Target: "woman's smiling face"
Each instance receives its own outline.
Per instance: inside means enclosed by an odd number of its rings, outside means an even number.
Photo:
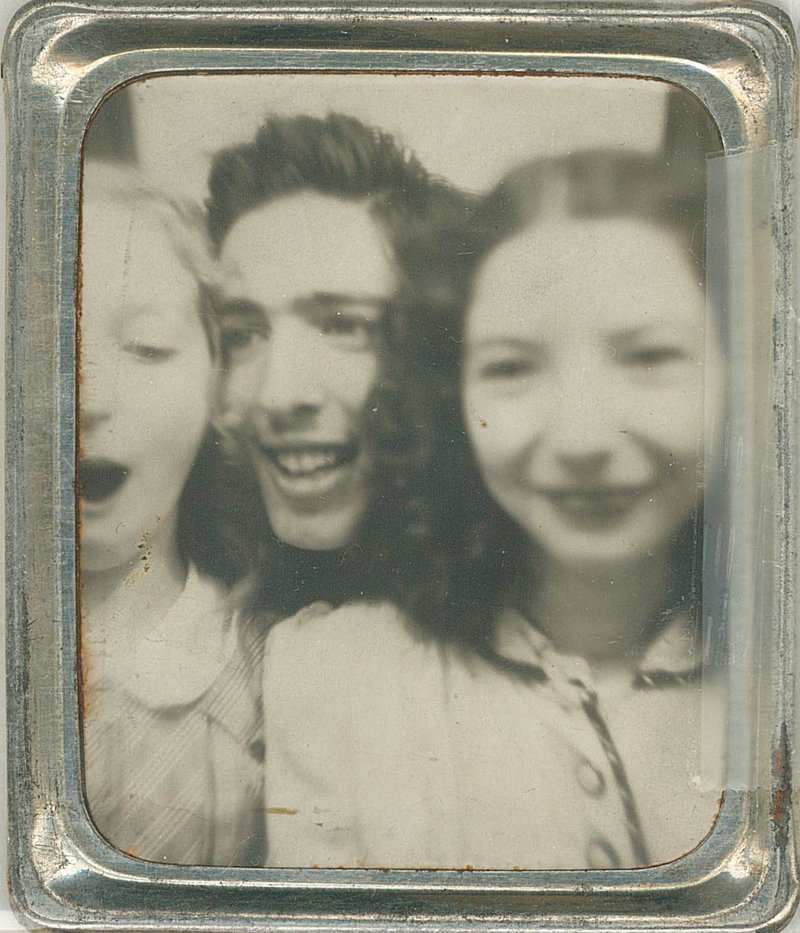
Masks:
[[[705,430],[721,417],[724,373],[722,351],[714,326],[706,320],[702,274],[674,234],[642,220],[553,218],[525,230],[490,253],[480,271],[466,325],[463,388],[465,420],[483,479],[497,502],[548,557],[577,567],[640,559],[664,549],[703,498]]]
[[[207,426],[212,382],[212,365],[208,341],[198,311],[198,283],[176,255],[176,247],[155,205],[146,196],[137,204],[133,197],[103,197],[89,188],[83,218],[80,417],[81,557],[83,571],[101,571],[120,566],[142,555],[155,539],[168,541],[174,533],[178,501]]]

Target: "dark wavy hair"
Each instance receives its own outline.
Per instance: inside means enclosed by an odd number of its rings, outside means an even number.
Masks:
[[[410,427],[404,461],[387,459],[379,442],[375,450],[375,469],[394,476],[397,498],[383,513],[378,547],[395,585],[392,597],[429,637],[456,643],[520,674],[528,673],[496,655],[494,643],[496,621],[530,556],[530,543],[522,531],[495,503],[478,474],[463,421],[460,396],[461,351],[472,278],[493,249],[536,221],[554,175],[567,175],[570,210],[573,215],[642,217],[674,233],[703,272],[705,253],[705,184],[702,159],[695,158],[694,173],[671,173],[662,156],[633,157],[608,150],[589,153],[532,161],[511,172],[481,201],[458,237],[470,260],[449,266],[455,283],[449,304],[421,303],[419,315],[407,319],[407,329],[394,334],[387,353],[387,367],[395,392],[390,401]],[[700,605],[703,517],[694,513],[674,540],[675,568],[667,598],[669,605]],[[449,258],[439,252],[434,261],[447,262]]]
[[[306,115],[267,118],[252,142],[220,151],[213,159],[206,205],[208,232],[218,254],[231,227],[246,213],[284,196],[307,191],[365,203],[386,237],[396,276],[397,292],[387,303],[381,323],[384,347],[392,347],[423,320],[422,307],[453,307],[453,269],[459,266],[459,234],[472,201],[432,175],[390,135],[346,115],[333,113],[322,119]],[[284,615],[318,599],[336,604],[361,597],[391,598],[395,573],[373,548],[382,547],[384,517],[395,508],[401,463],[414,442],[397,401],[400,390],[390,366],[391,351],[382,353],[382,369],[365,410],[363,429],[369,447],[380,450],[380,465],[369,477],[369,508],[360,536],[351,545],[337,552],[304,551],[279,540],[270,528],[257,482],[244,459],[230,458],[210,488],[220,489],[208,521],[223,533],[226,543],[219,551],[219,569],[232,581],[245,576],[257,581],[252,599],[257,607]]]

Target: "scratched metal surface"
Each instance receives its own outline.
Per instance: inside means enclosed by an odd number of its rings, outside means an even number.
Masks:
[[[386,930],[408,921],[427,930],[733,930],[776,927],[790,917],[798,892],[792,796],[794,641],[796,403],[792,373],[796,339],[791,307],[793,213],[785,195],[793,186],[790,139],[795,135],[795,52],[788,19],[768,4],[531,3],[337,4],[295,2],[282,4],[34,3],[19,13],[7,38],[4,56],[11,150],[9,159],[8,548],[10,574],[8,608],[10,875],[13,898],[30,926],[94,930]],[[753,782],[727,789],[719,820],[703,846],[673,864],[636,871],[518,872],[220,869],[147,864],[123,855],[101,840],[87,819],[80,788],[75,561],[75,409],[76,269],[81,141],[90,116],[110,89],[144,74],[284,70],[556,73],[640,76],[672,81],[694,92],[715,116],[728,154],[758,151],[769,170],[770,223],[760,232],[774,364],[772,395],[757,414],[768,420],[771,445],[763,456],[771,511],[764,533],[775,556],[760,649],[749,681],[733,685],[732,703],[753,702],[747,741],[731,742],[730,756],[755,759]],[[732,191],[734,217],[746,212],[750,191]],[[755,248],[751,230],[744,228],[737,247],[744,255]],[[755,494],[745,497],[750,519],[761,506]],[[748,579],[752,567],[733,567]]]

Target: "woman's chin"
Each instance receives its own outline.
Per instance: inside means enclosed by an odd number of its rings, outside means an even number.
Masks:
[[[552,507],[550,503],[538,503],[535,515],[531,514],[525,524],[524,529],[545,559],[579,570],[600,570],[646,563],[663,555],[665,541],[669,541],[675,527],[680,525],[679,517],[671,515],[655,516],[652,501],[617,513],[583,516]]]
[[[615,568],[646,563],[651,559],[660,558],[663,549],[657,546],[650,535],[641,538],[621,531],[617,533],[606,532],[601,534],[577,533],[573,532],[549,536],[538,535],[537,543],[539,552],[548,560],[573,569],[577,572],[611,571]]]

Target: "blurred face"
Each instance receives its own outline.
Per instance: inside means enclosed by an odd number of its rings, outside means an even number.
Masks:
[[[466,326],[463,399],[467,427],[484,482],[500,506],[514,519],[546,556],[577,567],[640,559],[668,548],[670,539],[702,499],[704,429],[721,415],[724,370],[719,339],[707,319],[699,272],[670,234],[639,220],[562,220],[526,230],[490,254],[481,271]]]
[[[227,374],[224,407],[256,469],[266,510],[277,537],[296,547],[314,550],[338,549],[352,542],[366,507],[366,460],[362,440],[362,426],[378,370],[378,335],[383,305],[393,291],[395,282],[384,236],[368,212],[368,203],[304,193],[279,199],[241,217],[224,240],[220,261],[224,284],[221,315]]]
[[[81,346],[80,426],[81,560],[83,571],[104,571],[138,558],[154,539],[174,541],[177,504],[207,426],[212,368],[207,339],[197,309],[197,284],[175,256],[174,247],[150,205],[133,206],[91,196],[90,187],[84,214]]]

